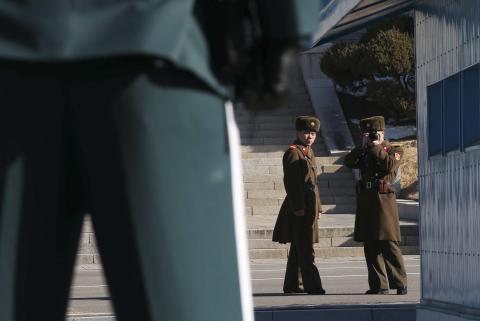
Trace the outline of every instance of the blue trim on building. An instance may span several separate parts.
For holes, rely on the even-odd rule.
[[[453,151],[460,151],[465,152],[467,148],[476,145],[480,145],[480,65],[476,64],[439,82],[433,84],[427,87],[428,131],[428,157],[446,154]]]

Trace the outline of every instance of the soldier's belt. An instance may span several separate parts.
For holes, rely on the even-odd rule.
[[[388,193],[395,192],[390,183],[383,179],[379,180],[369,180],[371,181],[365,180],[361,180],[359,181],[359,185],[362,190],[378,190],[378,192],[383,193]]]
[[[359,183],[361,188],[369,190],[378,188],[379,186],[379,182],[378,180],[368,181],[364,180],[360,180]]]

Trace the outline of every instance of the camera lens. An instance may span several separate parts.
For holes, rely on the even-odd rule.
[[[369,139],[372,141],[376,141],[380,139],[380,134],[379,136],[378,132],[374,131],[375,132],[370,132],[369,135]]]

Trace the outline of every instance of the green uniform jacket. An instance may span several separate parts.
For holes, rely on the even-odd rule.
[[[303,147],[297,140],[285,153],[283,157],[284,184],[287,195],[281,206],[277,219],[273,233],[273,241],[281,243],[287,243],[292,241],[292,225],[291,220],[296,210],[306,210],[309,206],[306,202],[305,192],[307,183],[311,183],[314,186],[315,196],[313,207],[315,212],[307,215],[316,215],[316,213],[321,212],[321,205],[317,183],[317,170],[313,150],[309,147]],[[314,242],[318,242],[318,219],[313,219],[313,238]]]
[[[77,1],[61,0],[10,0],[0,2],[0,58],[34,61],[61,61],[129,55],[143,55],[159,57],[169,61],[178,67],[192,72],[214,89],[222,94],[226,93],[226,89],[219,83],[210,66],[211,45],[205,32],[205,13],[201,10],[202,2],[193,0],[81,0]],[[265,27],[265,34],[270,37],[295,39],[304,37],[313,32],[319,23],[318,14],[322,5],[322,1],[274,0],[261,0],[261,4],[265,13],[261,18]]]
[[[347,167],[352,168],[360,169],[362,181],[357,184],[357,205],[354,237],[356,241],[380,240],[401,241],[399,221],[398,208],[396,202],[396,194],[393,188],[387,188],[390,190],[385,193],[380,193],[378,187],[368,189],[363,186],[362,182],[370,181],[374,182],[379,179],[383,179],[390,183],[396,178],[403,155],[403,151],[401,147],[392,146],[388,141],[384,141],[383,143],[370,149],[364,149],[360,147],[354,148],[350,153],[345,156],[344,162]]]

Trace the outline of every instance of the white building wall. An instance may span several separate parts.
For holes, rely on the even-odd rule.
[[[480,319],[480,150],[456,151],[428,158],[427,97],[427,86],[437,82],[480,62],[480,0],[427,0],[417,2],[415,16],[416,61],[419,155],[421,254],[421,284],[422,288],[421,305],[417,314],[417,320],[462,320],[466,318]]]

